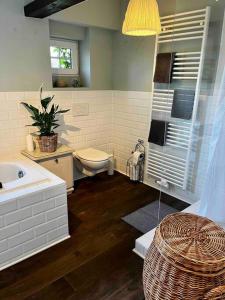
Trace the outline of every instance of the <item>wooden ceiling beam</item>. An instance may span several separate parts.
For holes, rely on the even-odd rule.
[[[86,0],[35,0],[25,6],[24,9],[25,15],[26,17],[43,18],[47,17],[58,12],[67,8],[85,1]]]

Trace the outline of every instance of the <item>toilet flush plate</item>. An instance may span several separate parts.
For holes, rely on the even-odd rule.
[[[72,108],[72,112],[73,116],[88,116],[89,114],[89,104],[87,103],[73,103]]]

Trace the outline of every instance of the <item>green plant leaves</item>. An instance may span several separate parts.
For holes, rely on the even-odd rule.
[[[41,104],[45,111],[47,110],[48,106],[52,100],[53,100],[54,96],[50,97],[49,97],[42,99],[41,100]]]
[[[54,129],[58,128],[60,126],[58,123],[59,121],[56,116],[59,114],[63,114],[69,111],[69,109],[64,110],[60,110],[58,105],[52,104],[51,108],[49,110],[49,105],[53,99],[55,97],[53,96],[42,99],[42,88],[41,86],[40,93],[40,102],[42,107],[42,111],[32,105],[28,104],[29,103],[21,102],[21,104],[32,114],[31,117],[33,121],[35,122],[30,125],[31,126],[38,127],[41,136],[48,136],[54,134]]]
[[[23,104],[27,110],[35,115],[39,114],[39,109],[38,109],[33,106],[23,102],[21,102],[22,106]]]

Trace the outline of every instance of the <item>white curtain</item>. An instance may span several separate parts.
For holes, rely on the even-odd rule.
[[[201,197],[200,209],[199,214],[205,216],[214,221],[224,226],[225,224],[225,70],[224,65],[221,73],[220,71],[219,81],[220,83],[217,87],[217,93],[213,95],[218,99],[213,99],[217,104],[217,108],[216,112],[214,116],[212,133],[211,137],[208,142],[210,146],[209,161],[206,180],[204,185],[203,190]]]

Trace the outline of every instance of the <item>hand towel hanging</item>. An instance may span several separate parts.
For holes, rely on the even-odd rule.
[[[194,103],[195,95],[195,91],[191,90],[183,89],[178,89],[174,91],[174,96],[171,114],[171,117],[176,118],[184,119],[189,120],[192,118],[193,107]]]
[[[165,121],[153,120],[152,119],[151,126],[148,141],[151,143],[158,144],[156,145],[164,146],[166,141],[166,137],[168,126],[168,122]]]
[[[159,53],[157,56],[155,73],[154,80],[154,82],[161,83],[171,83],[172,79],[172,74],[175,57],[176,53]]]

